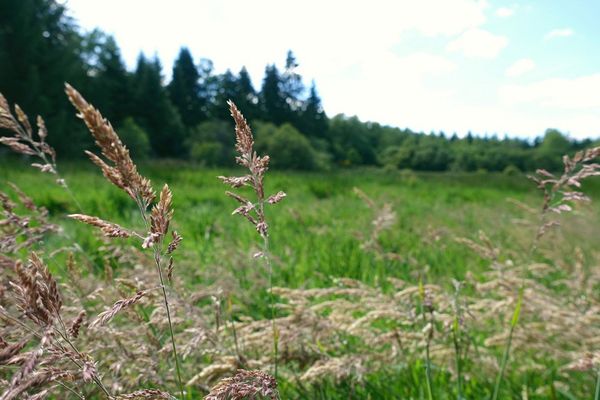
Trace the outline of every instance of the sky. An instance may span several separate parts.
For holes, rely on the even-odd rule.
[[[531,138],[542,135],[547,128],[556,128],[575,138],[600,137],[600,0],[533,0],[529,1],[423,0],[354,1],[322,0],[168,0],[64,0],[72,15],[86,31],[97,27],[115,36],[127,66],[133,70],[140,51],[149,56],[157,55],[163,64],[165,79],[169,79],[173,62],[182,46],[188,47],[197,62],[203,57],[212,60],[217,73],[230,69],[237,72],[246,65],[256,89],[260,89],[266,65],[274,63],[283,68],[287,51],[292,49],[299,64],[298,70],[308,87],[313,79],[329,117],[341,113],[380,123],[425,132],[468,133]]]

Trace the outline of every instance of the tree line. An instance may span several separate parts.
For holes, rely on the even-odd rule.
[[[194,58],[189,49],[182,47],[174,63],[170,81],[166,83],[160,59],[139,54],[135,69],[127,70],[115,38],[99,30],[83,32],[68,14],[66,6],[54,0],[0,0],[0,92],[31,114],[43,115],[51,133],[49,141],[62,156],[76,156],[91,145],[89,137],[73,117],[72,110],[62,93],[62,83],[68,81],[81,90],[113,124],[136,158],[155,157],[188,159],[210,166],[230,166],[233,159],[233,126],[228,113],[227,100],[233,100],[255,129],[257,150],[270,153],[274,167],[311,170],[364,165],[430,171],[477,171],[528,171],[540,166],[550,169],[560,168],[560,155],[591,145],[590,140],[576,141],[551,128],[541,137],[533,141],[513,138],[481,137],[469,134],[462,138],[441,132],[425,134],[364,121],[343,115],[327,117],[314,82],[307,86],[297,71],[298,63],[292,51],[288,52],[281,68],[274,64],[267,65],[260,88],[255,88],[246,69],[216,73],[210,60]]]

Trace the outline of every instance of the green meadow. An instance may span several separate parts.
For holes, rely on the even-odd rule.
[[[482,231],[499,250],[498,262],[513,264],[539,262],[559,266],[572,264],[575,249],[590,260],[598,256],[594,238],[598,238],[598,202],[582,206],[560,221],[563,226],[546,237],[535,254],[530,254],[542,196],[527,176],[486,173],[416,173],[407,171],[372,169],[356,169],[323,173],[269,172],[266,179],[267,193],[283,190],[288,196],[281,203],[268,208],[274,286],[305,289],[331,287],[341,278],[351,278],[386,291],[391,290],[390,277],[415,285],[420,281],[431,282],[451,290],[453,280],[482,279],[490,269],[490,261],[473,252],[461,239],[477,240]],[[250,223],[232,213],[236,202],[224,194],[227,189],[217,177],[239,173],[235,170],[208,169],[187,163],[162,161],[140,164],[140,172],[151,179],[155,187],[167,182],[173,191],[175,212],[172,227],[185,238],[176,259],[175,273],[185,277],[184,283],[191,292],[220,285],[236,287],[232,297],[238,317],[242,315],[258,319],[269,319],[267,278],[253,256],[260,248],[259,237]],[[84,213],[143,231],[137,208],[123,192],[108,183],[94,166],[83,161],[63,164],[60,172],[69,184],[73,196],[56,184],[53,176],[28,167],[28,160],[10,159],[0,163],[1,190],[12,194],[7,182],[15,183],[39,205],[48,209],[51,221],[64,228],[59,234],[50,235],[39,245],[47,255],[62,248],[50,257],[49,267],[61,279],[66,277],[65,260],[69,252],[84,255],[77,258],[102,280],[108,259],[115,277],[126,271],[116,258],[107,257],[106,242],[93,228],[66,218],[69,213]],[[281,398],[362,399],[427,398],[423,359],[367,373],[359,382],[349,379],[338,381],[326,379],[315,385],[302,385],[301,380],[279,379]],[[583,374],[573,376],[581,390],[573,392],[554,384],[561,365],[550,360],[545,373],[520,373],[508,368],[501,398],[523,398],[523,390],[532,398],[574,398],[593,390],[593,377]],[[495,377],[477,375],[477,365],[468,363],[462,394],[466,398],[488,398],[491,394]],[[433,365],[434,398],[456,398],[455,381],[444,366]],[[366,246],[373,234],[379,212],[386,206],[392,222],[375,235],[376,248]],[[591,181],[583,188],[592,198],[600,192],[600,185]],[[133,239],[122,240],[124,248],[140,248]],[[197,398],[202,393],[190,388],[189,398]],[[489,328],[501,332],[507,327],[499,325]],[[557,296],[566,289],[556,288]]]

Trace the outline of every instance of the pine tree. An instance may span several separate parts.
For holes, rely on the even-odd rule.
[[[278,125],[288,121],[287,119],[289,115],[285,96],[281,89],[281,80],[278,69],[275,65],[268,65],[265,70],[265,75],[260,95],[262,118],[275,124]]]
[[[216,93],[210,117],[230,122],[229,108],[227,104],[227,100],[232,100],[250,121],[258,117],[258,99],[255,91],[253,87],[248,73],[246,69],[242,68],[238,76],[235,76],[229,69],[223,74],[216,77]]]
[[[285,114],[285,120],[293,125],[298,129],[302,129],[301,116],[304,104],[303,99],[305,89],[301,76],[296,72],[299,65],[292,51],[289,50],[286,57],[285,68],[284,72],[281,76],[280,88],[281,94],[285,100],[285,106],[284,110]]]
[[[172,79],[168,86],[168,90],[171,101],[180,113],[184,125],[188,127],[193,127],[202,121],[207,120],[205,100],[200,97],[201,93],[200,82],[200,74],[194,63],[193,58],[190,52],[187,48],[181,48],[178,57],[175,61],[172,74]]]
[[[234,100],[239,106],[240,110],[243,110],[244,114],[248,120],[253,120],[259,118],[258,96],[253,86],[248,71],[243,66],[238,75],[237,83],[236,96]]]
[[[126,68],[117,44],[113,37],[96,30],[86,36],[86,44],[89,49],[87,56],[88,60],[88,74],[93,77],[92,84],[93,89],[89,96],[96,107],[100,109],[105,117],[110,120],[113,125],[120,126],[133,111],[133,106],[131,96],[131,77]]]
[[[322,107],[321,100],[317,92],[315,83],[313,80],[310,90],[309,95],[304,105],[301,116],[301,126],[300,130],[306,135],[310,137],[326,138],[328,125],[327,117]]]
[[[89,88],[84,66],[80,55],[82,38],[74,21],[67,15],[65,6],[53,0],[2,0],[0,4],[0,90],[12,102],[17,103],[33,117],[38,114],[44,116],[49,130],[53,134],[47,139],[60,154],[81,154],[81,150],[88,140],[89,135],[85,135],[77,120],[72,117],[72,108],[63,93],[63,82],[67,81],[78,87],[81,91],[86,92]]]
[[[186,133],[179,114],[169,99],[166,89],[162,86],[161,65],[157,58],[150,61],[140,54],[134,77],[134,93],[135,105],[133,117],[148,134],[152,148],[155,154],[162,157],[172,157],[183,156],[185,152],[184,144]]]
[[[234,74],[229,69],[224,73],[216,78],[216,92],[214,101],[212,105],[210,114],[212,118],[227,121],[230,119],[229,110],[227,103],[228,100],[233,100],[240,109],[246,113],[241,104],[239,104],[237,86],[238,82]]]

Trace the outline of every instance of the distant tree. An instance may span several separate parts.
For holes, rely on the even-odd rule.
[[[301,113],[303,106],[303,99],[305,88],[301,76],[296,72],[299,65],[292,51],[289,50],[286,57],[285,68],[283,73],[281,76],[281,91],[282,95],[285,99],[286,107],[285,111],[287,115],[287,120],[298,128]]]
[[[347,117],[343,115],[339,115],[329,120],[329,133],[334,161],[340,165],[344,166],[359,165],[375,165],[377,162],[377,157],[375,152],[376,144],[376,139],[370,126],[362,122],[356,117]]]
[[[134,96],[135,103],[134,112],[135,119],[148,134],[154,153],[161,157],[179,157],[185,154],[184,144],[186,133],[178,112],[169,99],[166,89],[162,86],[161,65],[157,58],[150,61],[140,54],[134,76],[134,85],[135,89]]]
[[[227,100],[233,100],[240,108],[236,101],[238,96],[237,89],[237,80],[234,74],[228,69],[224,73],[216,77],[216,81],[217,79],[215,98],[211,108],[212,108],[210,113],[213,118],[223,120],[227,120],[229,117],[229,108],[227,104]],[[244,113],[243,109],[240,110]]]
[[[137,124],[133,118],[129,117],[124,119],[122,124],[118,129],[119,136],[130,151],[133,158],[136,159],[145,159],[150,155],[151,149],[149,139],[147,133]]]
[[[313,81],[311,85],[310,92],[303,108],[300,120],[300,130],[309,137],[326,138],[327,134],[328,124],[327,117],[323,109],[320,98],[317,93],[315,82]]]
[[[215,98],[211,114],[213,118],[230,121],[228,102],[226,101],[232,100],[242,112],[247,119],[251,121],[259,117],[258,108],[258,99],[251,82],[248,73],[244,67],[240,72],[239,76],[236,76],[229,70],[216,78],[217,81]]]
[[[207,98],[200,98],[201,93],[200,82],[200,74],[194,63],[193,58],[190,52],[187,48],[183,47],[173,65],[172,79],[167,88],[171,102],[178,110],[184,125],[188,127],[194,126],[207,118],[206,111]]]
[[[131,77],[126,68],[117,44],[113,37],[98,30],[95,30],[86,35],[84,42],[84,54],[87,61],[88,74],[92,76],[92,89],[89,95],[90,100],[94,100],[94,105],[102,111],[103,115],[107,118],[116,126],[120,125],[128,115],[132,114],[131,83]]]
[[[206,165],[212,166],[219,165],[228,166],[233,165],[234,156],[234,135],[232,135],[233,125],[229,120],[225,121],[219,120],[209,120],[203,122],[191,130],[190,135],[186,142],[186,146],[189,152],[189,157],[193,160]]]
[[[562,166],[562,155],[569,153],[573,147],[571,141],[559,131],[555,129],[547,129],[540,145],[536,150],[534,158],[539,167],[555,171],[560,169]]]
[[[316,154],[308,139],[289,123],[276,127],[272,124],[258,124],[256,131],[257,137],[257,143],[259,150],[270,155],[273,168],[283,169],[312,170],[317,167],[317,163]]]
[[[17,103],[34,118],[38,114],[44,116],[48,129],[52,134],[48,136],[49,141],[61,155],[80,154],[83,147],[89,143],[89,135],[85,135],[84,130],[72,115],[72,108],[63,93],[63,82],[69,82],[83,92],[89,92],[89,81],[81,54],[82,48],[82,39],[75,21],[67,15],[66,5],[53,0],[2,0],[0,4],[0,91],[12,102]]]
[[[243,66],[238,75],[237,83],[236,96],[232,99],[243,113],[247,119],[251,121],[260,118],[259,101],[258,96],[253,86],[248,71]]]
[[[278,125],[288,121],[287,120],[289,113],[287,112],[288,108],[285,96],[281,89],[281,80],[279,72],[275,65],[268,65],[265,70],[265,74],[260,95],[260,101],[262,112],[262,118]]]

